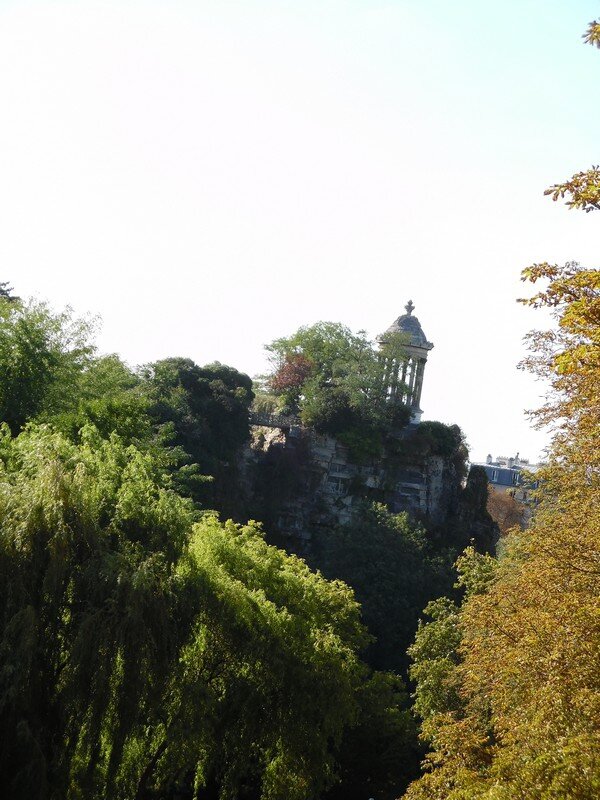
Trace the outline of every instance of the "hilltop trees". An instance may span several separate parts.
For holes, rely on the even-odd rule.
[[[267,388],[280,398],[282,408],[286,411],[299,414],[303,422],[321,432],[334,435],[349,448],[353,457],[358,461],[379,455],[384,438],[391,427],[402,428],[409,420],[410,414],[401,403],[386,403],[383,385],[382,352],[378,353],[362,331],[354,335],[346,326],[337,323],[321,322],[309,327],[302,327],[292,336],[274,340],[267,348],[271,355],[274,370],[267,380]],[[401,356],[403,345],[402,337],[395,337],[383,347],[391,354]]]
[[[248,439],[248,409],[253,398],[252,383],[250,378],[231,367],[218,363],[200,367],[189,358],[168,358],[144,367],[143,374],[151,401],[150,414],[161,424],[172,423],[176,436],[175,441],[180,446],[209,472],[215,462],[229,461],[243,442]]]
[[[285,408],[300,415],[304,423],[324,432],[330,432],[338,435],[357,427],[368,428],[373,421],[371,407],[378,384],[377,360],[371,344],[363,332],[354,334],[346,327],[338,323],[321,322],[309,327],[302,327],[292,336],[276,340],[267,346],[274,364],[274,371],[268,382],[269,387],[280,396]]]

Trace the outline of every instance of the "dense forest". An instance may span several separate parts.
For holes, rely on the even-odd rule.
[[[600,793],[600,271],[571,263],[562,266],[540,263],[521,273],[533,293],[521,303],[551,310],[556,326],[530,334],[523,366],[550,383],[548,400],[534,415],[536,424],[552,427],[553,441],[530,525],[497,528],[487,512],[488,487],[482,470],[467,471],[468,452],[460,428],[429,422],[404,437],[409,417],[401,400],[391,404],[381,392],[381,355],[366,338],[337,323],[320,323],[268,344],[272,370],[256,381],[230,366],[175,357],[131,368],[117,355],[100,355],[94,343],[96,321],[16,296],[9,283],[0,284],[0,783],[5,797],[44,800],[239,798],[273,800],[360,798],[423,800],[589,800]],[[339,439],[357,463],[379,458],[393,463],[436,455],[452,464],[457,500],[443,521],[400,512],[358,487],[351,521],[319,530],[302,558],[276,535],[272,522],[277,497],[294,491],[298,463],[265,457],[249,471],[243,455],[251,447],[251,413],[291,415],[303,426]],[[592,168],[546,190],[553,199],[585,212],[600,210],[600,169]],[[600,47],[600,24],[592,23],[585,38]],[[401,356],[402,339],[385,345]]]

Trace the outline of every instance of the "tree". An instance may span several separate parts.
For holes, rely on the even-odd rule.
[[[525,505],[517,500],[508,492],[503,492],[495,490],[492,486],[489,486],[488,491],[487,509],[490,515],[498,525],[502,535],[506,534],[509,530],[515,527],[524,527],[527,516],[527,509]]]
[[[319,322],[312,326],[301,327],[293,336],[277,339],[266,347],[275,368],[271,383],[275,390],[285,372],[295,365],[298,375],[294,387],[295,396],[288,399],[302,412],[306,398],[319,388],[336,387],[347,394],[349,405],[360,406],[376,387],[378,377],[376,356],[371,343],[362,331],[357,334],[352,333],[347,327],[339,323]]]
[[[413,712],[422,719],[421,738],[433,748],[424,763],[428,772],[410,786],[405,796],[417,800],[428,798],[461,798],[486,796],[476,794],[481,784],[480,773],[489,760],[486,748],[490,743],[488,706],[484,702],[477,706],[478,716],[470,714],[463,687],[463,662],[464,630],[461,616],[462,608],[445,596],[428,604],[423,613],[428,619],[420,621],[414,642],[408,650],[413,661],[409,674],[415,685]],[[470,546],[457,561],[458,579],[455,587],[463,589],[466,602],[486,592],[496,575],[496,562],[492,557],[478,553]],[[459,774],[463,783],[458,788],[455,773]]]
[[[551,425],[555,432],[555,445],[572,463],[584,468],[596,460],[600,447],[600,431],[598,425],[598,415],[600,407],[600,388],[598,378],[600,368],[600,271],[596,269],[585,269],[573,261],[561,267],[545,263],[534,265],[523,271],[523,279],[534,284],[543,279],[549,283],[544,290],[521,302],[535,308],[546,307],[551,309],[557,322],[556,329],[542,332],[535,331],[528,335],[532,354],[521,365],[551,382],[551,392],[545,405],[533,415],[539,426]],[[600,185],[596,193],[600,199]]]
[[[91,360],[80,374],[76,385],[73,389],[70,407],[58,413],[44,415],[45,419],[76,442],[80,430],[87,425],[93,425],[102,436],[108,439],[112,433],[117,433],[122,440],[140,447],[148,447],[158,436],[149,414],[150,400],[144,392],[140,378],[122,362],[117,355],[113,354]]]
[[[456,668],[460,661],[458,651],[461,640],[459,625],[459,608],[455,602],[446,597],[441,597],[427,604],[423,612],[426,621],[420,620],[415,639],[408,652],[413,662],[409,673],[415,685],[414,703],[413,710],[425,724],[437,714],[460,711],[461,707],[460,686]],[[424,729],[424,738],[427,738],[427,728]]]
[[[51,311],[47,305],[31,301],[26,304],[0,297],[0,420],[6,422],[14,433],[20,430],[27,421],[43,413],[50,414],[70,407],[81,374],[90,362],[94,349],[91,339],[94,328],[93,321],[75,318],[70,309],[57,313]]]
[[[363,505],[350,523],[315,537],[314,551],[309,561],[328,577],[342,580],[353,588],[361,609],[362,619],[373,639],[365,655],[372,668],[390,672],[375,672],[369,684],[362,688],[357,728],[346,731],[341,750],[341,785],[333,789],[329,796],[361,799],[370,795],[392,799],[416,776],[421,755],[414,726],[410,719],[409,704],[401,674],[406,675],[406,650],[414,634],[419,614],[425,604],[444,584],[443,559],[439,559],[431,552],[426,531],[405,514],[392,514],[382,504]]]
[[[361,687],[358,693],[359,712],[357,724],[346,729],[341,743],[339,757],[339,770],[340,782],[325,794],[326,800],[360,800],[370,797],[376,797],[380,800],[394,800],[398,794],[416,775],[421,754],[418,746],[414,721],[411,717],[404,683],[399,676],[391,672],[375,672]]]
[[[423,729],[431,744],[428,774],[412,785],[405,796],[411,800],[449,800],[506,798],[587,800],[600,794],[600,679],[597,666],[600,655],[600,548],[598,542],[600,523],[600,271],[569,263],[562,267],[542,263],[523,270],[523,279],[533,284],[544,280],[546,287],[523,303],[553,310],[557,325],[553,330],[530,334],[531,355],[523,364],[551,382],[547,403],[534,415],[539,423],[552,425],[554,434],[548,467],[540,471],[539,502],[530,529],[507,536],[503,555],[480,592],[468,594],[455,622],[461,638],[451,679],[458,704],[430,717]],[[600,209],[600,184],[596,167],[548,190],[554,199],[568,197],[568,206],[589,211]],[[600,25],[591,23],[585,40],[600,44]]]
[[[387,403],[383,383],[383,355],[401,357],[404,343],[401,337],[394,337],[384,345],[383,351],[378,354],[364,332],[354,333],[340,323],[320,322],[312,326],[300,328],[294,335],[273,341],[266,349],[271,355],[274,371],[267,380],[267,386],[280,397],[284,410],[299,414],[304,424],[313,427],[319,432],[332,434],[348,447],[354,460],[361,461],[380,454],[383,441],[391,428],[399,428],[407,424],[410,415],[401,403]]]
[[[157,425],[168,426],[173,433],[170,443],[184,451],[203,474],[211,476],[212,481],[196,488],[192,493],[196,500],[232,516],[239,516],[239,486],[237,481],[236,466],[240,450],[249,437],[249,409],[254,396],[251,379],[231,367],[217,363],[201,367],[188,358],[169,358],[147,365],[142,371],[145,391],[150,399],[149,412],[151,418]]]
[[[12,301],[19,300],[12,295],[13,287],[7,282],[0,282],[0,299],[4,299]]]
[[[369,661],[374,668],[401,671],[406,667],[406,650],[412,639],[421,610],[430,598],[444,585],[443,564],[430,549],[427,534],[423,527],[411,521],[406,513],[392,514],[381,504],[365,504],[349,523],[318,537],[315,543],[316,554],[311,561],[329,577],[340,579],[352,586],[361,605],[364,622],[375,639],[368,651]]]
[[[302,561],[266,544],[258,525],[221,524],[215,516],[200,516],[191,502],[178,496],[159,462],[113,435],[108,441],[88,427],[77,445],[47,427],[31,427],[14,439],[4,427],[0,447],[0,783],[12,798],[162,798],[177,785],[190,792],[216,786],[223,798],[236,797],[249,782],[263,798],[315,796],[334,779],[334,754],[345,727],[356,719],[359,690],[369,675],[357,654],[367,641],[350,588],[311,572]]]
[[[298,408],[303,386],[314,370],[313,362],[307,357],[301,353],[292,353],[284,353],[276,370],[269,380],[269,385],[273,392],[282,396],[286,407],[294,409]]]

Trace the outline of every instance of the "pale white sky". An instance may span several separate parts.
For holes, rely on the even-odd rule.
[[[397,317],[410,297],[428,338],[435,343],[427,368],[422,403],[426,418],[458,423],[466,433],[476,461],[491,453],[536,457],[546,441],[530,429],[522,409],[537,405],[541,387],[514,366],[524,354],[521,338],[529,328],[547,324],[542,314],[518,307],[520,269],[531,262],[576,260],[596,266],[597,217],[568,211],[543,196],[544,187],[598,162],[600,54],[580,42],[585,26],[600,10],[597,0],[508,0],[501,4],[475,0],[213,1],[0,2],[0,280],[10,280],[21,296],[33,295],[102,316],[101,349],[119,352],[131,365],[171,355],[187,355],[202,364],[217,359],[252,374],[265,370],[264,343],[321,319],[340,321],[375,336]]]

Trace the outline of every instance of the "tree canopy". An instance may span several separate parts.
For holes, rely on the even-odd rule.
[[[375,640],[370,646],[369,657],[372,665],[380,669],[402,670],[406,665],[406,651],[414,633],[421,610],[431,597],[445,587],[443,580],[443,560],[430,548],[427,534],[423,527],[410,519],[406,513],[391,514],[383,504],[365,504],[349,523],[320,536],[317,541],[314,562],[327,576],[341,579],[353,587],[361,606],[364,621]]]
[[[227,365],[216,363],[200,367],[188,358],[169,358],[145,366],[142,371],[144,393],[148,400],[148,414],[156,425],[165,429],[169,443],[187,455],[191,463],[196,464],[202,474],[210,476],[211,481],[189,485],[191,495],[205,507],[216,508],[231,516],[239,515],[239,489],[237,466],[240,449],[249,438],[249,409],[254,396],[252,381],[248,376]]]
[[[29,419],[42,413],[55,413],[68,406],[81,375],[90,362],[94,352],[92,341],[93,321],[75,318],[70,308],[60,313],[52,312],[46,304],[33,301],[25,303],[5,297],[0,297],[0,419],[6,422],[14,433],[20,430]]]
[[[273,370],[266,382],[267,388],[280,398],[281,408],[288,413],[299,414],[304,424],[314,427],[318,431],[335,435],[342,443],[347,445],[356,461],[378,455],[386,435],[392,428],[399,429],[408,423],[411,413],[400,403],[386,403],[382,362],[385,355],[401,357],[405,343],[402,337],[392,337],[378,353],[363,331],[355,333],[341,323],[319,322],[312,326],[302,327],[291,336],[274,340],[266,349],[271,355]]]
[[[170,478],[151,457],[113,435],[108,441],[88,427],[78,445],[45,427],[32,428],[13,439],[5,428],[0,444],[0,610],[0,709],[1,740],[0,781],[12,798],[143,797],[176,785],[218,786],[222,797],[234,797],[245,782],[253,781],[264,798],[312,796],[333,779],[335,745],[357,712],[356,692],[368,674],[356,653],[367,641],[351,591],[343,583],[326,581],[298,559],[266,544],[258,525],[221,524],[215,516],[199,517],[192,503],[174,493]]]

